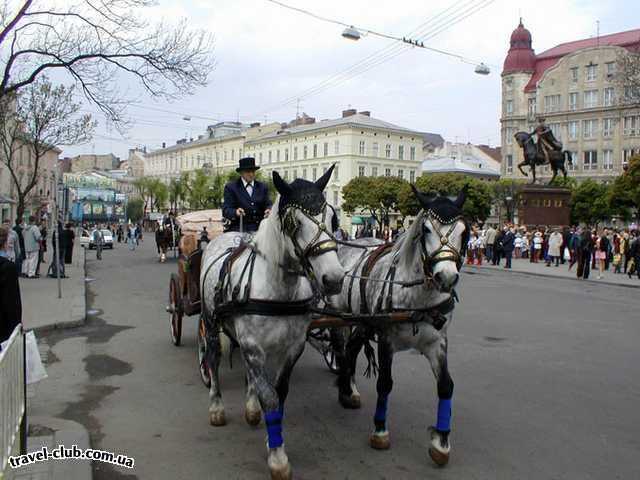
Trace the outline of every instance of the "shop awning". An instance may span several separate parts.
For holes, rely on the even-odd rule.
[[[358,216],[353,216],[351,219],[351,224],[354,225],[360,225],[364,224],[362,217]]]
[[[0,195],[0,204],[15,204],[16,202],[12,199],[11,198]]]

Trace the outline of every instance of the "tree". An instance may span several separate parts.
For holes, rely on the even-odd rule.
[[[345,212],[353,214],[357,210],[367,211],[376,222],[381,226],[389,222],[389,213],[398,211],[400,192],[404,186],[409,187],[409,184],[404,180],[397,177],[369,177],[363,176],[354,178],[345,185],[342,190],[343,200],[342,207]]]
[[[11,102],[8,97],[0,98],[0,142],[2,150],[2,161],[6,166],[17,191],[17,218],[22,218],[27,197],[37,184],[41,173],[41,161],[46,154],[58,146],[83,143],[90,140],[96,125],[89,114],[80,114],[80,104],[74,102],[75,88],[68,88],[62,85],[54,87],[44,75],[19,92]],[[15,154],[22,148],[26,149],[31,162],[31,168],[26,170]]]
[[[186,189],[185,184],[188,179],[188,175],[183,174],[178,178],[172,178],[168,186],[168,197],[171,207],[173,211],[177,211],[179,204],[185,199]]]
[[[499,206],[500,213],[504,210],[506,213],[506,218],[509,222],[513,221],[514,211],[515,207],[519,204],[522,188],[524,181],[511,179],[501,179],[491,184],[491,188],[494,202]]]
[[[123,94],[115,85],[124,83],[122,77],[129,77],[137,81],[143,90],[155,97],[169,98],[192,93],[196,87],[206,85],[208,75],[212,69],[212,36],[206,32],[188,29],[186,19],[174,26],[150,23],[147,19],[152,16],[144,10],[156,3],[151,0],[81,0],[69,2],[21,0],[14,2],[5,2],[0,12],[0,50],[2,54],[2,69],[0,73],[0,99],[5,101],[49,72],[61,72],[79,88],[88,100],[96,105],[118,126],[123,126],[122,111],[128,102]],[[131,91],[132,98],[140,92]]]
[[[136,223],[143,218],[143,200],[135,198],[128,201],[126,209],[126,216],[131,222]]]
[[[455,197],[466,186],[468,191],[463,209],[464,214],[470,221],[484,221],[489,215],[491,210],[492,193],[488,183],[463,174],[445,173],[437,174],[424,174],[416,180],[416,187],[420,190],[426,192],[435,192],[441,195]],[[400,193],[400,211],[405,215],[417,215],[420,207],[410,187],[406,185]]]
[[[204,170],[200,169],[193,172],[193,175],[187,174],[184,178],[185,196],[191,209],[203,209],[212,208],[216,204],[212,191],[213,177],[208,176]]]
[[[598,223],[610,217],[611,213],[609,194],[609,189],[606,185],[600,184],[591,179],[587,179],[576,187],[572,192],[571,209],[571,219],[574,224],[583,223],[589,226],[597,226]]]
[[[610,190],[609,205],[614,213],[626,218],[630,217],[630,210],[635,210],[636,217],[640,222],[640,155],[636,155],[630,159],[628,168],[615,180]]]
[[[621,103],[629,105],[640,105],[640,49],[637,48],[629,50],[625,50],[620,53],[617,58],[616,66],[615,83],[619,92],[619,96]]]

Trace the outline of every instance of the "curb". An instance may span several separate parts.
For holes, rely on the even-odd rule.
[[[508,269],[500,268],[502,269],[481,265],[465,266],[466,268],[471,267],[477,270],[483,270],[501,272],[506,272],[510,274],[517,274],[542,277],[570,281],[578,281],[578,277],[574,278],[543,273],[522,271],[520,270]],[[590,279],[585,280],[579,280],[582,282],[586,282],[593,285],[601,286],[606,285],[615,287],[619,287],[635,289],[640,289],[640,280],[637,285],[620,283]]]
[[[44,426],[54,431],[53,436],[53,446],[64,445],[67,449],[74,445],[83,450],[90,448],[89,434],[86,428],[77,422],[51,417],[46,417],[34,416],[29,418],[29,424]],[[85,460],[66,460],[64,461],[54,461],[52,468],[52,480],[92,480],[92,462]],[[45,437],[33,437],[29,436],[27,440],[27,446],[29,452],[41,448],[36,439]]]

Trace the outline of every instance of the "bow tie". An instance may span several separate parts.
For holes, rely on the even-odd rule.
[[[253,188],[253,183],[247,183],[245,187],[246,189]]]

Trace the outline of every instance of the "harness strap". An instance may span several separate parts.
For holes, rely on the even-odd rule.
[[[352,292],[355,279],[358,278],[356,275],[350,276],[350,281],[348,291],[348,309],[349,313],[353,313],[352,306]],[[367,250],[364,250],[357,262],[353,271],[356,273],[369,253]]]
[[[394,245],[386,243],[381,245],[372,252],[370,253],[361,273],[360,284],[360,313],[371,313],[368,308],[366,294],[367,278],[373,269],[377,261],[382,257],[390,252]]]

